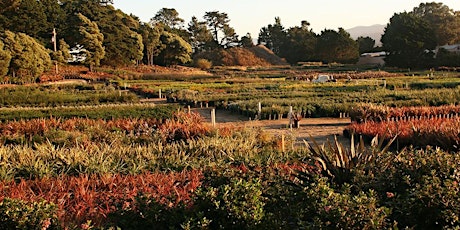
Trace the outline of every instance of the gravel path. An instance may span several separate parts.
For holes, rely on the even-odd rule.
[[[349,118],[305,118],[301,120],[299,129],[294,128],[292,129],[288,127],[289,121],[288,119],[272,120],[250,121],[249,118],[223,110],[216,110],[216,120],[217,126],[225,125],[229,125],[251,127],[259,127],[268,132],[276,136],[280,136],[284,134],[286,137],[295,138],[297,145],[303,145],[303,140],[310,140],[310,135],[320,144],[327,142],[327,139],[333,141],[335,136],[337,136],[338,141],[344,145],[344,147],[349,148],[351,141],[343,136],[343,131],[351,122]],[[198,112],[205,118],[206,122],[211,122],[211,118],[210,114],[211,108],[205,108],[201,109],[192,109],[192,111]]]

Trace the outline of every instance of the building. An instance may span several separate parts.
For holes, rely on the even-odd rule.
[[[454,45],[449,45],[439,46],[437,47],[435,53],[436,53],[441,49],[443,49],[449,52],[460,54],[460,44],[452,44]]]
[[[383,52],[365,53],[361,54],[361,55],[357,64],[358,65],[363,65],[376,66],[380,67],[385,65],[385,60],[386,52],[381,51]]]

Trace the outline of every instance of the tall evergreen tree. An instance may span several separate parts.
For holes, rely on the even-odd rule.
[[[44,33],[51,33],[51,31],[47,31],[48,23],[44,9],[40,1],[34,0],[22,0],[18,2],[14,1],[12,3],[17,7],[5,7],[7,8],[2,10],[5,11],[2,13],[3,19],[0,19],[0,25],[4,30],[8,30],[16,33],[19,32],[27,34],[32,37],[39,40],[44,44],[49,42],[49,36],[46,38],[42,37]],[[6,1],[11,3],[11,0]]]
[[[136,63],[142,59],[144,46],[141,35],[137,32],[139,29],[139,22],[132,17],[118,10],[114,10],[111,5],[105,9],[109,13],[98,20],[98,24],[102,33],[104,34],[104,45],[106,53],[105,57],[102,61],[105,65],[118,66],[128,65]]]
[[[154,24],[160,23],[164,25],[165,27],[173,29],[178,29],[182,27],[184,22],[184,20],[183,19],[179,17],[179,13],[173,8],[162,8],[162,9],[158,11],[154,17],[150,20],[151,25],[156,25]]]
[[[64,39],[60,39],[58,44],[57,51],[53,51],[51,56],[52,60],[57,61],[57,62],[62,64],[66,64],[69,59],[71,59],[70,50],[70,46],[66,43]]]
[[[161,47],[160,36],[162,32],[161,30],[160,32],[160,27],[153,27],[149,24],[145,23],[141,23],[139,31],[142,37],[142,39],[144,46],[144,63],[148,65],[154,65],[154,58],[159,55],[161,51]]]
[[[161,52],[158,56],[159,61],[161,64],[169,66],[170,65],[184,64],[190,62],[191,60],[192,49],[191,45],[184,40],[179,36],[175,34],[165,31],[164,30],[160,37],[161,45]]]
[[[150,24],[154,27],[161,27],[161,29],[178,35],[188,42],[190,42],[190,36],[191,36],[188,32],[184,27],[184,21],[183,19],[179,17],[179,13],[173,8],[161,8],[156,14],[150,21]]]
[[[285,29],[282,25],[281,23],[281,19],[278,17],[275,18],[275,23],[262,28],[259,33],[258,42],[258,44],[261,44],[272,50],[275,54],[280,55],[283,49],[284,44],[285,44],[287,39],[287,35]]]
[[[80,13],[96,24],[101,32],[104,36],[103,43],[103,47],[105,47],[105,53],[104,58],[100,60],[101,64],[116,66],[122,66],[134,64],[143,59],[143,49],[144,45],[142,40],[142,36],[138,33],[139,27],[139,21],[132,16],[126,14],[110,5],[105,4],[97,0],[63,0],[62,4],[68,16],[67,22],[70,25],[65,33],[65,39],[73,48],[80,43],[80,38],[73,35],[78,34],[80,20],[74,16]]]
[[[250,33],[247,33],[246,35],[241,38],[240,42],[240,46],[245,48],[249,48],[254,47],[254,43],[252,37]]]
[[[206,22],[197,21],[199,20],[195,17],[192,17],[187,29],[190,35],[190,43],[195,53],[197,53],[201,52],[215,48],[216,43],[214,42],[213,37],[210,30],[206,27]]]
[[[81,39],[79,43],[84,51],[84,55],[85,59],[84,63],[89,67],[90,71],[93,71],[93,67],[99,66],[101,61],[105,55],[105,49],[103,46],[104,35],[100,31],[97,24],[93,22],[83,15],[78,13],[78,17],[80,21],[79,31],[80,33]]]
[[[59,0],[41,0],[38,2],[42,5],[46,19],[46,24],[42,24],[43,30],[39,35],[41,39],[40,40],[44,42],[45,47],[51,49],[53,48],[53,44],[49,42],[51,33],[54,29],[58,32],[58,36],[61,36],[61,33],[64,33],[67,22],[65,21],[67,16],[65,12],[61,6]]]
[[[0,77],[4,77],[8,72],[9,66],[10,66],[11,56],[10,52],[4,49],[6,48],[2,40],[0,40]]]
[[[403,12],[405,13],[394,14],[386,28],[381,40],[383,44],[383,48],[388,52],[388,54],[385,60],[387,65],[406,68],[427,67],[433,62],[433,54],[431,51],[435,49],[436,45],[436,38],[433,30],[425,20],[411,13]]]
[[[358,37],[356,41],[358,42],[359,50],[360,54],[372,51],[375,45],[375,40],[367,36],[365,37],[361,36],[359,37]]]
[[[9,12],[14,10],[17,9],[21,2],[21,0],[4,0],[0,1],[0,30],[4,31],[11,27],[11,21],[8,14]]]
[[[222,13],[218,11],[205,12],[204,18],[208,26],[208,27],[212,34],[215,42],[222,47],[227,48],[237,45],[238,41],[238,36],[233,28],[229,24],[230,20],[227,13]]]
[[[298,62],[315,60],[316,56],[315,51],[317,40],[317,35],[309,28],[310,24],[306,21],[302,21],[301,26],[293,27],[288,29],[286,36],[286,41],[284,42],[282,50],[280,51],[280,55],[285,58],[289,63],[294,64]]]
[[[441,45],[450,44],[460,43],[460,14],[451,9],[447,6],[442,3],[430,2],[432,3],[422,3],[417,7],[415,7],[411,13],[416,16],[422,18],[428,25],[434,33],[435,35],[437,45]]]
[[[353,64],[357,62],[359,58],[359,51],[357,42],[351,38],[349,33],[344,30],[344,29],[340,27],[338,31],[325,29],[318,38],[317,46],[316,50],[319,59],[328,63],[335,62],[347,64]]]

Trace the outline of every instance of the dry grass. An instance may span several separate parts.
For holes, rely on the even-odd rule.
[[[224,50],[220,50],[219,52],[207,52],[197,55],[197,58],[203,58],[209,60],[216,66],[260,66],[264,67],[276,65],[289,65],[284,59],[280,58],[264,46],[256,46],[248,49],[244,48],[236,47]]]

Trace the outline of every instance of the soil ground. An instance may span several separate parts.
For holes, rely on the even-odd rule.
[[[275,136],[280,136],[284,134],[286,137],[290,137],[295,140],[296,145],[303,145],[303,140],[307,140],[311,143],[310,135],[320,144],[325,144],[328,140],[333,141],[335,135],[338,140],[344,147],[349,148],[351,141],[343,136],[343,131],[351,122],[349,118],[305,118],[300,121],[300,128],[289,128],[289,120],[285,118],[280,120],[255,120],[251,121],[247,117],[229,112],[224,110],[216,110],[216,126],[225,125],[230,125],[248,127],[255,127],[260,128]],[[211,117],[210,112],[212,108],[205,108],[201,109],[192,109],[192,111],[198,112],[204,117],[206,122],[211,122]]]

